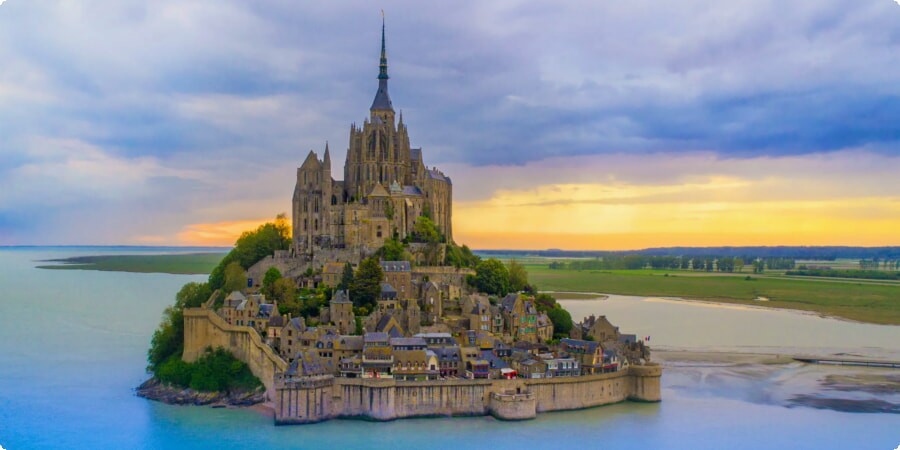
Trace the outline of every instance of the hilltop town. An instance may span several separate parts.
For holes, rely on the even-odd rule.
[[[210,276],[210,289],[216,289],[202,305],[184,308],[183,361],[193,362],[214,348],[222,348],[244,362],[265,387],[267,397],[274,405],[276,423],[309,423],[334,417],[359,416],[381,419],[426,415],[492,414],[503,419],[531,419],[538,411],[587,407],[630,399],[658,401],[660,368],[650,361],[649,348],[634,335],[623,333],[603,316],[589,316],[576,325],[553,297],[528,284],[525,269],[512,261],[508,266],[493,258],[483,261],[464,246],[457,246],[452,239],[452,180],[440,171],[424,165],[422,148],[412,148],[402,114],[396,119],[388,88],[387,54],[383,27],[378,88],[368,117],[361,126],[352,125],[342,181],[332,179],[330,147],[326,144],[322,160],[312,150],[297,171],[293,197],[289,244],[266,255],[234,256],[242,242]]]

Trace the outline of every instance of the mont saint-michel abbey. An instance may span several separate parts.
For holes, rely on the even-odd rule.
[[[355,260],[380,248],[391,237],[402,239],[412,232],[416,220],[423,215],[429,215],[449,242],[452,238],[452,184],[450,178],[435,168],[428,168],[424,161],[422,148],[411,148],[408,130],[401,113],[396,115],[388,90],[388,68],[383,25],[378,87],[367,118],[361,125],[351,124],[342,182],[333,178],[330,151],[327,143],[321,161],[312,150],[298,169],[292,209],[294,255],[310,261],[316,260],[319,253],[328,253],[330,259]]]

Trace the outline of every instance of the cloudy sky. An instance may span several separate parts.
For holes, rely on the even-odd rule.
[[[437,165],[454,179],[455,239],[477,248],[615,249],[683,245],[900,245],[900,6],[894,0],[556,1],[433,2],[149,1],[6,0],[0,4],[0,244],[230,244],[238,232],[289,208],[296,169],[310,149],[321,152],[328,140],[336,161],[343,161],[351,122],[362,123],[376,89],[381,7],[386,11],[391,97],[410,128],[412,145],[423,147],[427,165]]]

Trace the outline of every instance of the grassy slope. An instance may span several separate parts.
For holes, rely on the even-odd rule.
[[[814,311],[860,321],[884,324],[900,324],[900,286],[890,286],[859,283],[853,281],[824,283],[811,280],[801,280],[789,278],[752,276],[752,281],[745,281],[746,274],[736,275],[713,275],[705,276],[690,272],[634,271],[589,271],[551,270],[544,266],[528,265],[529,277],[541,290],[609,293],[616,294],[666,296],[749,304]],[[759,296],[770,298],[770,302],[762,303],[752,300]],[[671,274],[665,278],[664,273]]]
[[[93,270],[150,273],[191,274],[208,274],[224,256],[224,253],[193,253],[190,254],[136,255],[110,255],[77,257],[58,260],[63,264],[37,266],[41,268],[63,270]]]

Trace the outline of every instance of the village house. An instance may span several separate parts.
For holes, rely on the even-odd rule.
[[[533,301],[524,296],[517,294],[510,294],[501,300],[500,304],[504,322],[507,326],[507,331],[512,338],[517,341],[534,342],[543,342],[546,340],[540,340],[537,331],[537,323],[538,313]],[[552,339],[552,323],[549,332]]]
[[[454,378],[460,376],[461,361],[460,348],[456,346],[442,346],[430,348],[429,350],[436,354],[438,360],[440,377],[445,378]]]
[[[364,344],[361,364],[362,376],[365,378],[391,378],[394,360],[389,337],[388,333],[378,332],[364,334]]]
[[[604,344],[617,342],[620,336],[619,329],[610,323],[606,316],[602,315],[598,317],[594,315],[590,315],[581,322],[578,326],[582,331],[582,337],[589,336],[596,341]]]
[[[576,358],[566,355],[555,355],[549,354],[542,358],[547,366],[546,377],[550,378],[559,377],[568,377],[581,375],[581,370],[579,362]]]
[[[416,298],[416,294],[413,290],[412,285],[412,278],[411,267],[409,261],[383,261],[380,263],[384,277],[384,282],[390,285],[396,292],[396,298],[401,299],[412,299]]]
[[[602,373],[604,356],[602,347],[600,343],[595,341],[578,340],[567,338],[560,339],[560,346],[561,350],[571,355],[579,360],[582,374],[589,374]]]

